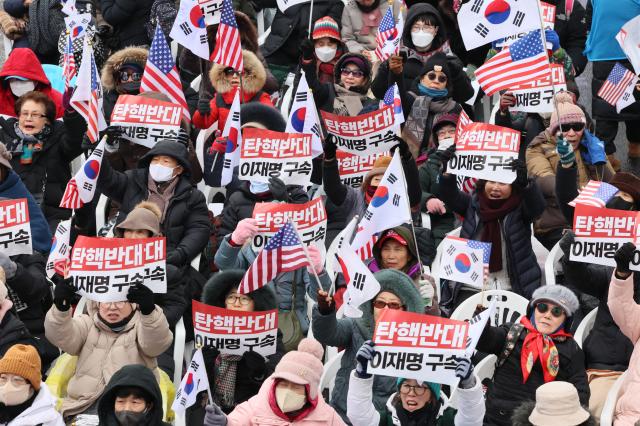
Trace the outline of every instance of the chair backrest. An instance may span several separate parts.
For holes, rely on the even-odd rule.
[[[619,377],[609,391],[602,410],[600,418],[600,426],[612,426],[616,407],[617,401],[621,394],[621,390],[623,382],[628,373],[626,372]]]
[[[320,381],[319,388],[319,392],[322,393],[324,389],[328,389],[329,393],[329,401],[333,390],[335,382],[335,378],[340,367],[342,358],[344,351],[339,352],[328,361],[324,366],[322,375]]]
[[[483,304],[486,308],[494,299],[496,302],[496,311],[494,316],[489,319],[492,326],[497,326],[509,322],[515,322],[525,315],[529,301],[523,297],[515,293],[504,290],[489,290],[482,292],[476,293],[458,306],[451,316],[452,319],[465,320],[472,318],[474,312],[478,304]]]
[[[597,307],[587,314],[580,323],[574,335],[574,339],[578,345],[582,348],[584,341],[592,329],[593,329],[598,309]]]
[[[561,269],[560,260],[563,255],[563,251],[561,250],[558,242],[554,246],[550,252],[545,262],[544,267],[545,281],[546,285],[556,285],[556,272]]]

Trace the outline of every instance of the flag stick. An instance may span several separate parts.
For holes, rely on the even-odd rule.
[[[220,152],[216,151],[210,171],[211,172],[213,172],[216,164],[219,153]],[[215,144],[215,141],[214,142]]]
[[[308,252],[307,248],[303,242],[295,223],[295,222],[288,218],[288,221],[291,223],[294,230],[297,236],[301,243],[305,256],[311,267],[314,276],[317,282],[319,287],[322,288],[322,286],[318,275],[314,267]],[[333,283],[330,289],[333,288]],[[329,293],[330,296],[333,293]]]
[[[310,5],[309,23],[308,30],[308,38],[311,38],[312,32],[312,18],[313,12],[314,0],[311,0]]]

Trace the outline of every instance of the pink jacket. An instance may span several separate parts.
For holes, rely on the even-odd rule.
[[[325,402],[321,395],[318,396],[318,403],[315,409],[303,419],[295,422],[290,422],[276,415],[271,409],[269,403],[269,393],[273,385],[273,378],[268,378],[262,385],[257,395],[237,406],[227,417],[227,426],[278,426],[297,425],[312,426],[319,425],[346,426],[340,416],[336,413],[334,409]]]
[[[621,391],[621,396],[616,405],[614,426],[633,426],[640,418],[640,404],[638,404],[638,395],[640,395],[640,305],[636,304],[633,299],[634,285],[633,273],[625,280],[617,279],[614,272],[609,290],[608,304],[612,317],[624,335],[628,337],[635,346],[629,364]]]

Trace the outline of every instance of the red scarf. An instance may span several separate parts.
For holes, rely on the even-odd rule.
[[[555,380],[560,367],[559,353],[553,340],[563,341],[573,336],[563,330],[561,330],[550,335],[544,335],[537,330],[526,317],[522,317],[520,321],[528,331],[523,344],[521,352],[521,366],[523,377],[523,383],[526,383],[536,361],[539,357],[542,368],[545,383]]]
[[[496,272],[503,269],[502,260],[502,244],[501,231],[499,221],[504,219],[506,215],[517,208],[521,203],[521,196],[518,194],[512,194],[508,199],[490,199],[485,193],[483,189],[479,193],[479,219],[482,223],[483,227],[480,240],[484,242],[489,242],[492,244],[491,249],[489,267],[489,272]]]

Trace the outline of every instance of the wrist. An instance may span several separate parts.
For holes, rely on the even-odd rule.
[[[631,275],[631,271],[628,271],[620,270],[617,268],[616,267],[615,273],[615,277],[622,280],[626,280]]]

